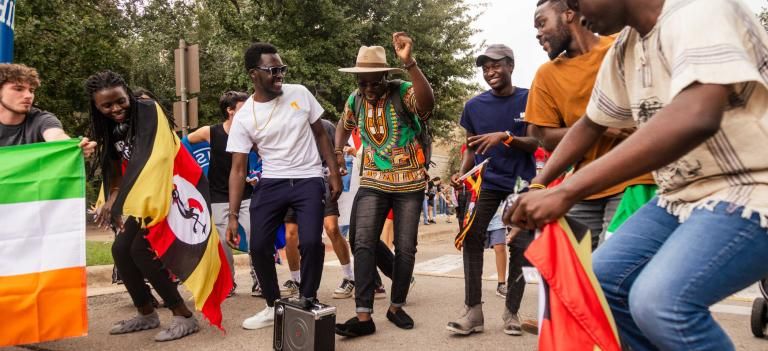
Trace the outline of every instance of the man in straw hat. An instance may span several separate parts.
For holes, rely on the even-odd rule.
[[[419,141],[434,105],[433,91],[412,55],[413,40],[405,33],[393,33],[393,47],[404,69],[390,67],[387,63],[384,47],[360,47],[355,67],[339,69],[343,72],[355,74],[359,88],[349,96],[336,133],[336,160],[344,168],[342,147],[354,128],[360,128],[363,145],[362,176],[352,215],[357,226],[353,246],[356,283],[355,295],[357,316],[336,327],[336,334],[351,337],[370,335],[376,331],[372,318],[376,268],[375,249],[390,207],[394,212],[394,242],[396,249],[390,307],[386,318],[402,329],[413,329],[413,320],[402,308],[406,301],[415,261],[419,217],[427,179],[425,149],[429,146]],[[388,79],[388,73],[408,71],[413,83]]]

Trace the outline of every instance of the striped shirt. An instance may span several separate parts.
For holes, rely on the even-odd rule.
[[[667,0],[655,27],[644,37],[628,26],[620,34],[604,60],[587,110],[588,117],[600,125],[619,128],[636,126],[640,128],[687,87],[696,82],[731,86],[731,95],[719,131],[710,139],[676,161],[655,171],[654,177],[659,187],[659,204],[683,221],[697,208],[711,209],[721,201],[743,208],[743,216],[760,213],[762,226],[768,228],[768,158],[764,155],[768,147],[768,34],[748,8],[739,0]]]

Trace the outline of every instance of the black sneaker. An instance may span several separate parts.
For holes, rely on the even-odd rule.
[[[400,307],[394,314],[389,309],[386,314],[387,319],[398,327],[402,329],[413,329],[414,325],[413,319]]]
[[[236,293],[237,284],[233,282],[232,288],[231,289],[227,296],[227,298],[234,296]]]
[[[507,295],[507,287],[506,283],[498,283],[497,288],[495,294],[500,297],[506,299]]]
[[[348,337],[356,337],[370,335],[375,333],[376,329],[375,325],[372,319],[367,321],[359,321],[357,317],[353,317],[342,324],[336,324],[335,331],[337,335]]]
[[[258,282],[253,284],[251,292],[251,296],[255,297],[259,297],[263,295],[262,290]]]

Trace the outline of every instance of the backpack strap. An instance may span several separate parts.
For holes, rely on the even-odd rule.
[[[400,91],[403,81],[401,80],[390,80],[389,83],[389,92],[390,100],[395,111],[399,119],[412,129],[416,129],[415,121],[414,120],[414,116],[406,110],[403,104],[402,97]]]
[[[358,119],[363,107],[363,98],[362,94],[358,88],[354,92],[354,100],[352,108],[355,114],[355,119]],[[365,156],[364,148],[363,147],[362,157],[360,161],[359,176],[362,176]],[[357,127],[360,128],[360,126]]]
[[[417,116],[407,111],[403,104],[402,97],[400,92],[403,81],[401,80],[393,80],[389,82],[390,95],[389,99],[397,115],[399,120],[413,130],[417,130],[417,126],[416,122]],[[416,137],[422,147],[425,159],[425,168],[429,169],[431,165],[436,165],[431,161],[432,147],[431,148],[432,138],[428,122],[420,120],[418,132]]]
[[[353,105],[352,107],[355,113],[355,119],[359,118],[359,115],[362,110],[363,106],[363,98],[362,93],[358,90],[360,89],[357,89],[353,92],[354,96],[354,100]]]

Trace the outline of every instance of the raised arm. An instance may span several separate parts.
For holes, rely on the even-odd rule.
[[[398,57],[408,72],[412,81],[417,108],[420,112],[429,111],[433,111],[435,100],[433,91],[427,79],[421,71],[412,55],[413,41],[405,32],[398,32],[393,34],[393,45]]]

